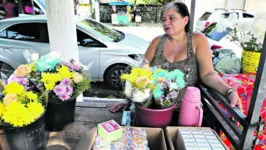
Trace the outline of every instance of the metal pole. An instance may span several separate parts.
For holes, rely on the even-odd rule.
[[[253,134],[257,126],[256,125],[259,121],[259,119],[261,107],[265,97],[266,85],[266,60],[265,62],[266,56],[266,39],[264,36],[264,42],[263,47],[261,51],[261,56],[259,64],[255,82],[252,96],[248,113],[247,118],[247,120],[251,126],[248,128],[244,128],[243,133],[242,131],[243,134],[240,145],[243,150],[251,149],[251,147],[253,140]]]
[[[193,31],[194,24],[195,10],[196,0],[191,0],[190,16],[190,30]]]

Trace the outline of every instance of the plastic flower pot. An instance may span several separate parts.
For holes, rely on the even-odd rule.
[[[48,103],[47,110],[45,117],[45,129],[48,131],[62,131],[66,125],[67,125],[73,122],[74,120],[75,113],[76,99],[72,99],[74,100],[63,101],[58,103]]]
[[[47,144],[48,140],[48,134],[45,134],[45,129],[44,116],[46,115],[42,115],[40,118],[31,124],[24,127],[22,127],[3,129],[4,135],[6,139],[7,143],[7,147],[11,150],[44,150]],[[1,150],[1,146],[0,148]]]
[[[170,124],[172,117],[173,111],[176,107],[176,104],[168,108],[164,109],[152,109],[140,106],[136,104],[135,106],[136,116],[136,121],[137,125],[141,126],[150,127],[157,127],[164,128]]]

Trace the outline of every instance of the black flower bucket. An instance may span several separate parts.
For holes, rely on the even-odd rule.
[[[71,100],[54,103],[48,103],[47,110],[45,117],[45,129],[48,131],[62,131],[66,125],[70,124],[70,123],[74,122],[75,111],[76,103],[76,99]]]
[[[44,150],[47,144],[48,140],[48,135],[45,131],[45,127],[44,116],[46,115],[42,115],[40,118],[31,124],[24,127],[13,128],[3,129],[4,136],[6,140],[6,148],[10,150]]]

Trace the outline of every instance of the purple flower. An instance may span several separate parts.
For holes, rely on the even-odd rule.
[[[71,97],[67,94],[61,94],[60,93],[59,98],[64,101],[69,99]]]
[[[26,90],[29,85],[29,80],[27,78],[23,77],[19,77],[13,74],[9,77],[8,82],[8,84],[12,82],[16,82],[21,85],[23,85]]]
[[[79,65],[75,65],[75,61],[70,61],[72,62],[62,62],[62,64],[68,67],[70,71],[80,70],[81,67]]]
[[[67,78],[63,79],[60,83],[61,85],[68,86],[70,85],[71,81],[69,78]]]
[[[71,95],[72,95],[73,91],[73,90],[71,86],[66,86],[66,94]]]
[[[57,96],[58,95],[65,94],[66,92],[66,87],[64,85],[58,84],[60,85],[56,85],[53,90]]]

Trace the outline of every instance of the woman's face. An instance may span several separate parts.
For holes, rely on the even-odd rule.
[[[164,11],[162,19],[163,25],[164,30],[167,35],[172,35],[181,32],[182,30],[185,31],[185,27],[188,22],[189,19],[188,16],[182,17],[179,13],[178,14],[174,8],[169,8]]]

